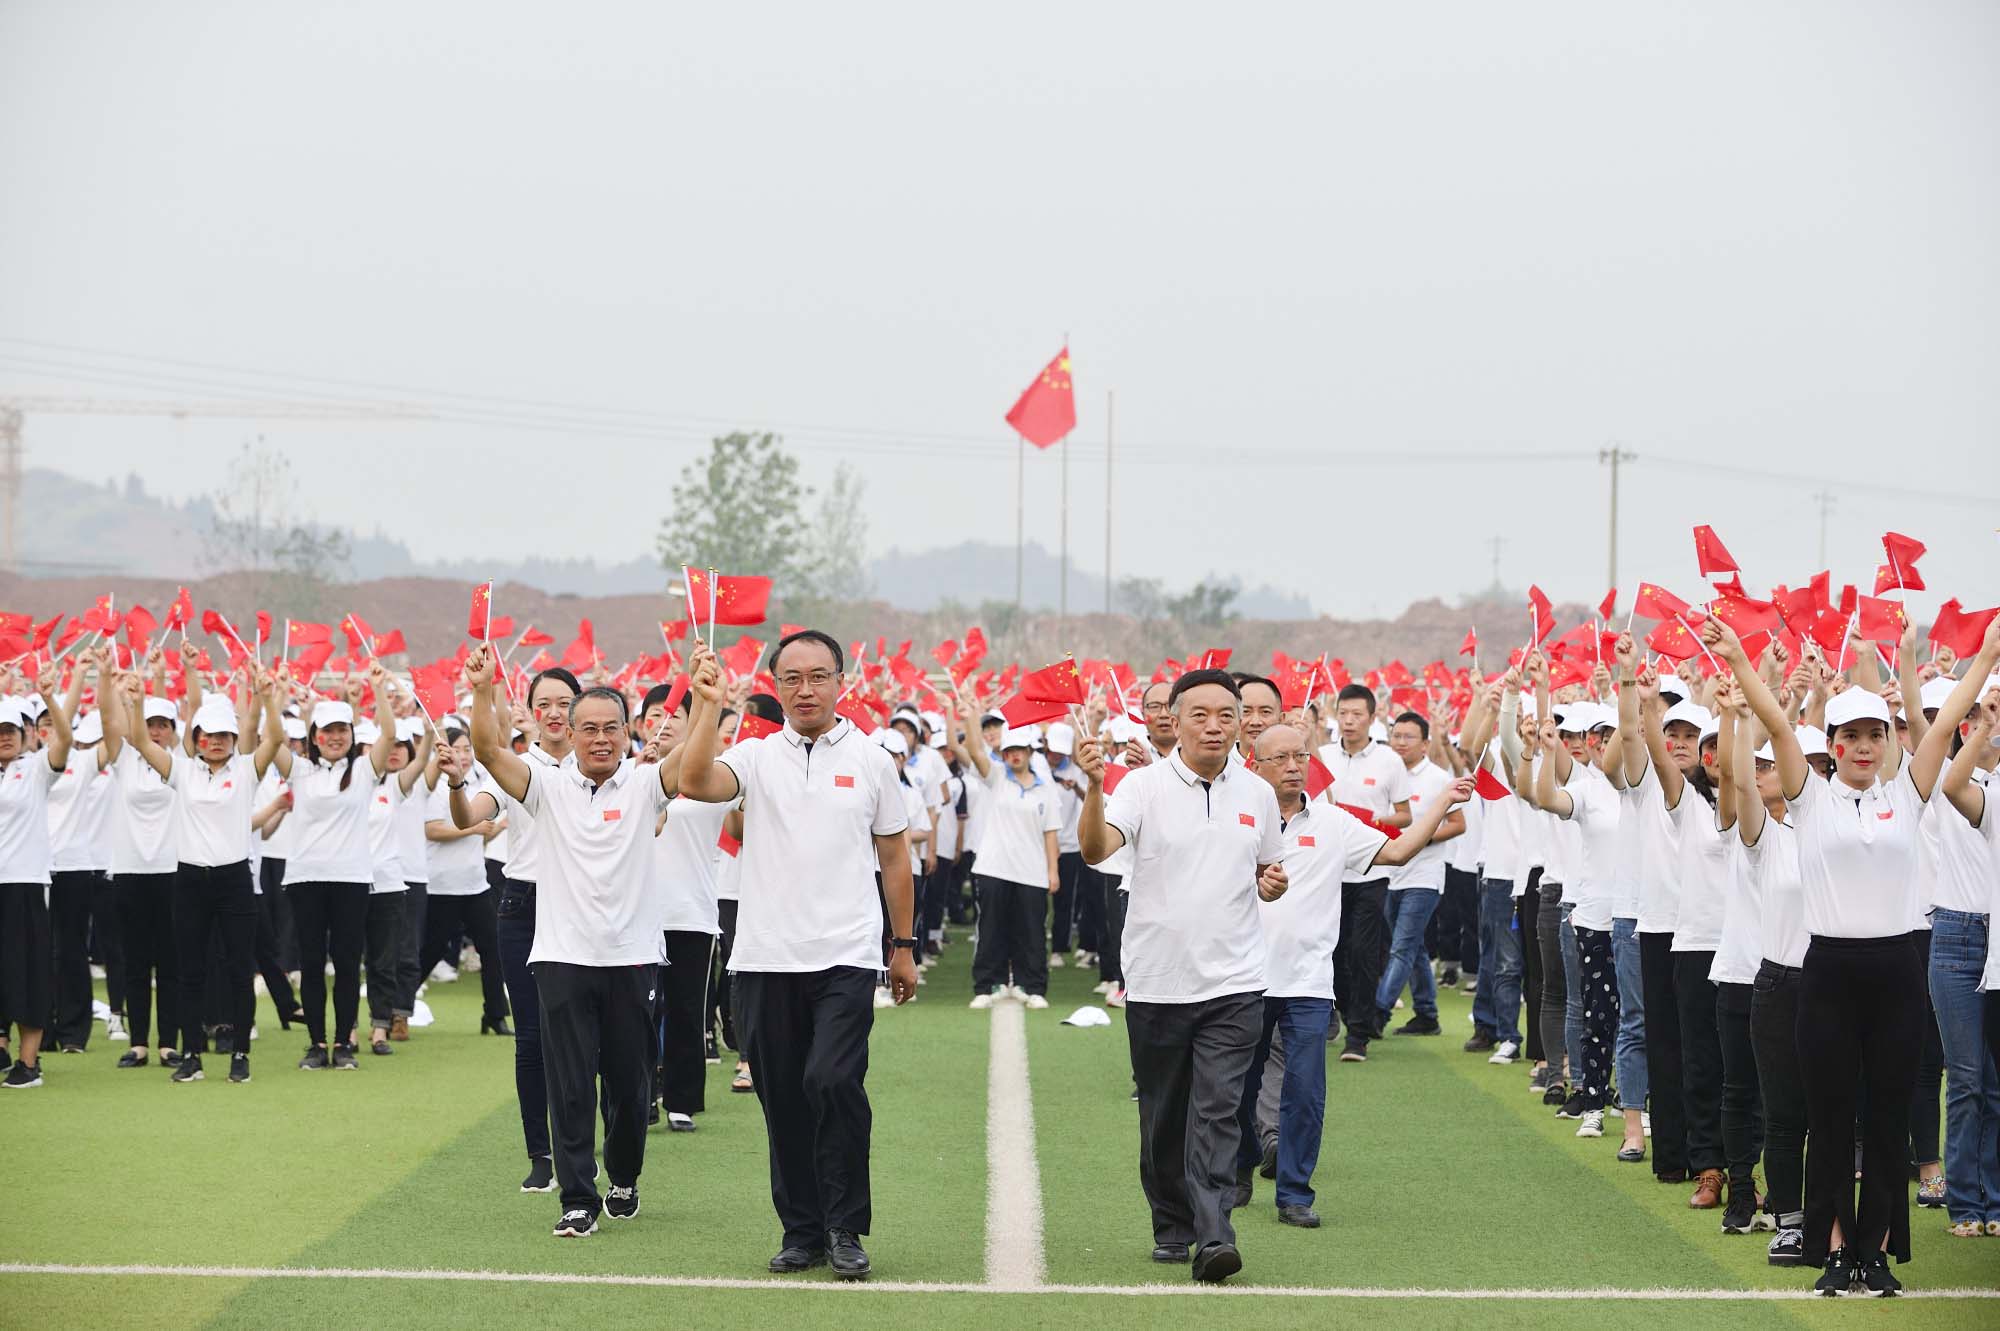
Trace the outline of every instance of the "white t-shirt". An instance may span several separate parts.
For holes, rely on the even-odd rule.
[[[639,766],[629,757],[599,786],[588,781],[575,764],[528,763],[529,785],[522,802],[538,823],[536,933],[529,960],[599,967],[654,964],[665,959],[662,921],[666,914],[663,885],[654,867],[653,831],[659,810],[666,801],[656,765]]]
[[[1334,994],[1333,955],[1339,936],[1342,880],[1351,872],[1364,881],[1379,851],[1389,841],[1386,835],[1325,801],[1309,802],[1282,827],[1284,867],[1289,881],[1286,893],[1275,902],[1258,901],[1258,915],[1265,945],[1265,996],[1333,998]]]
[[[1335,779],[1329,795],[1334,802],[1365,809],[1378,819],[1395,811],[1395,806],[1408,800],[1410,791],[1408,771],[1401,758],[1389,746],[1371,742],[1357,753],[1349,754],[1337,739],[1319,749],[1319,756]],[[1386,878],[1386,874],[1376,870],[1375,878]],[[1374,879],[1347,879],[1351,882],[1370,881]]]
[[[334,764],[316,763],[301,754],[293,758],[290,781],[294,805],[285,822],[293,826],[294,838],[286,864],[284,884],[327,882],[371,885],[374,880],[368,821],[376,790],[374,771],[365,752],[353,757],[353,771],[346,790],[339,787],[349,760],[344,757]]]
[[[873,838],[899,835],[907,830],[907,817],[893,758],[844,719],[810,744],[788,724],[780,732],[732,746],[718,757],[737,777],[744,815],[738,924],[730,965],[732,971],[801,973],[844,967],[883,969],[883,919],[876,881],[879,862]]]
[[[1944,795],[1940,778],[1919,827],[1930,850],[1935,869],[1930,904],[1935,907],[1972,914],[1987,914],[1997,867],[1984,838]],[[1997,786],[1991,773],[1975,769],[1972,778],[1990,801]]]
[[[1993,789],[1989,784],[1978,829],[1992,858],[1993,870],[1989,879],[1988,915],[1989,925],[1989,943],[1985,965],[1978,986],[1981,992],[2000,990],[2000,948],[1990,944],[1990,929],[1993,921],[2000,920],[2000,813],[1996,813],[1992,797]]]
[[[1449,867],[1464,873],[1478,875],[1482,862],[1487,800],[1476,798],[1463,805],[1460,811],[1465,825],[1461,834],[1445,844],[1446,860]],[[1413,805],[1413,816],[1417,813]]]
[[[1085,779],[1080,769],[1072,762],[1066,762],[1062,766],[1052,769],[1052,776],[1056,781],[1057,797],[1061,818],[1058,834],[1058,853],[1080,853],[1079,825]]]
[[[1724,914],[1721,934],[1708,977],[1711,983],[1753,983],[1762,958],[1763,936],[1760,885],[1750,866],[1739,836],[1732,829],[1727,838],[1729,850],[1724,889]]]
[[[398,833],[399,811],[403,805],[421,800],[424,793],[420,784],[406,796],[402,789],[398,773],[387,773],[378,781],[369,813],[369,837],[372,874],[371,893],[397,892],[407,890],[401,854],[401,841]]]
[[[738,902],[740,893],[740,847],[733,849],[718,844],[716,852],[716,893],[718,901]]]
[[[1645,834],[1646,806],[1659,804],[1656,775],[1648,762],[1638,783],[1621,788],[1615,787],[1619,800],[1619,821],[1614,873],[1613,916],[1617,919],[1638,920],[1644,879]]]
[[[1512,884],[1511,895],[1518,898],[1524,889],[1528,871],[1522,859],[1519,826],[1523,810],[1520,798],[1511,796],[1490,801],[1478,796],[1477,801],[1483,805],[1483,845],[1482,877]],[[1503,761],[1495,764],[1495,777],[1511,791],[1512,786]]]
[[[665,910],[661,926],[666,931],[720,934],[717,887],[718,844],[724,819],[739,802],[711,804],[676,796],[667,806],[667,822],[654,840],[655,873],[661,878]]]
[[[110,871],[112,823],[118,793],[107,771],[100,769],[98,748],[73,747],[66,766],[49,790],[47,803],[53,871]]]
[[[1719,829],[1717,810],[1691,785],[1686,785],[1675,814],[1680,850],[1681,886],[1672,952],[1714,951],[1720,947],[1730,858],[1729,842],[1738,839],[1733,829],[1726,834]]]
[[[142,756],[132,743],[124,743],[110,767],[111,776],[123,802],[123,817],[115,820],[112,873],[121,876],[172,874],[179,862],[174,789]]]
[[[959,836],[962,826],[958,813],[958,803],[965,790],[965,784],[961,777],[948,774],[943,805],[939,808],[936,853],[941,861],[954,861],[959,855]]]
[[[257,807],[259,786],[253,756],[235,753],[219,768],[211,768],[207,762],[171,749],[170,783],[176,794],[178,860],[196,867],[215,868],[249,861],[252,817]],[[360,778],[365,791],[366,772]]]
[[[1044,834],[1061,831],[1061,791],[1051,780],[1030,774],[1033,783],[1024,789],[1004,763],[993,763],[985,780],[987,815],[982,839],[977,845],[976,873],[983,877],[1045,889],[1050,879]]]
[[[496,799],[499,815],[506,820],[508,853],[505,876],[518,882],[536,883],[539,837],[535,828],[533,815],[521,804],[496,785],[488,785],[486,792]],[[521,756],[525,761],[542,766],[555,767],[574,764],[573,754],[558,759],[541,748],[538,743],[531,745]],[[438,785],[442,788],[447,784],[441,780]]]
[[[56,777],[45,752],[24,753],[0,769],[0,883],[47,885],[50,881],[51,859],[47,797]]]
[[[1912,781],[1906,759],[1892,779],[1861,791],[1810,772],[1797,799],[1787,801],[1799,836],[1799,853],[1807,929],[1814,936],[1849,938],[1886,938],[1908,933],[1921,906],[1917,876],[1918,823],[1925,806]]]
[[[1425,845],[1407,864],[1389,871],[1388,887],[1391,891],[1419,887],[1443,891],[1444,873],[1453,841]],[[1448,799],[1453,778],[1442,768],[1425,758],[1414,768],[1405,768],[1411,817],[1413,822],[1425,815],[1435,803]]]
[[[1571,797],[1572,811],[1563,822],[1576,834],[1578,849],[1574,875],[1564,882],[1564,899],[1572,903],[1572,927],[1608,932],[1613,924],[1621,806],[1619,794],[1595,765],[1573,761],[1570,781],[1562,788]]]
[[[1640,788],[1640,797],[1631,809],[1638,821],[1641,844],[1641,878],[1637,929],[1639,933],[1673,934],[1677,927],[1680,902],[1680,838],[1675,812],[1668,809],[1658,777],[1649,764],[1650,781]],[[1683,781],[1680,805],[1685,806],[1689,800],[1705,805],[1701,796]]]
[[[432,896],[473,896],[489,889],[485,869],[485,844],[479,835],[467,835],[445,842],[427,840],[428,893]],[[453,826],[446,783],[441,781],[426,797],[426,821],[443,821],[448,828]],[[469,797],[495,790],[493,784],[482,766],[474,764],[462,793]]]
[[[1745,848],[1745,862],[1756,883],[1761,915],[1760,959],[1793,968],[1801,966],[1810,939],[1805,925],[1803,893],[1799,870],[1797,835],[1792,826],[1767,817],[1756,843]]]
[[[428,841],[425,835],[431,793],[443,785],[441,780],[437,786],[426,786],[424,778],[420,773],[406,796],[395,803],[393,813],[396,848],[404,884],[428,884]]]
[[[1128,775],[1105,803],[1105,822],[1118,829],[1135,853],[1121,957],[1130,1001],[1186,1004],[1265,988],[1263,932],[1257,909],[1258,867],[1280,861],[1283,851],[1276,797],[1269,783],[1241,766],[1227,766],[1212,782],[1199,778],[1177,754]]]
[[[288,858],[290,847],[294,839],[294,822],[291,812],[287,812],[271,835],[262,838],[261,853],[263,857],[281,861]],[[289,784],[280,776],[275,761],[267,770],[255,791],[252,813],[266,807],[289,791]]]
[[[901,779],[900,786],[908,828],[909,861],[913,875],[921,873],[923,856],[921,848],[922,838],[928,837],[930,809],[926,806],[921,788],[905,779]]]

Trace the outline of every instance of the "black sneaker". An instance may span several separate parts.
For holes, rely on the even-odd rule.
[[[1458,968],[1454,966],[1447,966],[1438,980],[1441,987],[1449,988],[1457,986],[1460,981],[1460,973]]]
[[[837,1277],[846,1280],[857,1280],[867,1277],[871,1270],[869,1258],[853,1232],[840,1229],[827,1230],[827,1259]]]
[[[1467,1040],[1462,1046],[1463,1052],[1474,1053],[1490,1052],[1496,1047],[1497,1041],[1492,1033],[1483,1029],[1476,1031],[1474,1036]]]
[[[121,1069],[143,1067],[149,1063],[149,1057],[147,1053],[141,1050],[128,1049],[117,1062],[116,1066]]]
[[[554,1236],[570,1238],[591,1236],[597,1229],[597,1213],[588,1207],[576,1207],[565,1210],[553,1230]]]
[[[185,1056],[170,1078],[173,1083],[182,1083],[203,1080],[204,1075],[200,1053]]]
[[[1792,1215],[1783,1218],[1777,1231],[1768,1248],[1767,1259],[1769,1265],[1786,1267],[1802,1265],[1804,1261],[1804,1245],[1802,1225],[1803,1215]]]
[[[251,1080],[251,1076],[248,1056],[244,1053],[236,1053],[231,1056],[228,1079],[231,1083],[240,1084],[247,1083]]]
[[[1755,1226],[1756,1211],[1754,1197],[1742,1188],[1731,1188],[1720,1229],[1726,1234],[1741,1234],[1750,1232]]]
[[[1579,1092],[1568,1096],[1557,1110],[1556,1117],[1560,1119],[1580,1120],[1586,1112],[1583,1101],[1583,1097]]]
[[[1532,1069],[1528,1088],[1531,1094],[1543,1093],[1547,1090],[1551,1077],[1551,1071],[1547,1064]]]
[[[532,1157],[529,1175],[523,1180],[520,1190],[524,1193],[547,1193],[555,1190],[551,1157]]]
[[[9,1089],[22,1089],[42,1086],[42,1077],[39,1064],[31,1065],[17,1061],[12,1063],[4,1081],[0,1081],[0,1086]]]
[[[12,1065],[11,1053],[7,1046],[0,1045],[0,1072],[7,1071]]]
[[[1846,1248],[1834,1249],[1829,1255],[1822,1274],[1816,1282],[1814,1288],[1821,1296],[1836,1297],[1848,1293],[1859,1283],[1860,1270],[1853,1257]]]
[[[610,1218],[616,1220],[628,1220],[634,1218],[640,1211],[640,1201],[636,1185],[622,1187],[614,1184],[609,1188],[604,1205],[604,1212]]]
[[[355,1046],[345,1044],[332,1047],[331,1065],[334,1070],[358,1070],[359,1065]]]
[[[1892,1273],[1886,1253],[1878,1250],[1861,1266],[1859,1274],[1862,1285],[1871,1293],[1878,1297],[1894,1297],[1903,1289],[1900,1280]]]
[[[1396,1029],[1394,1033],[1398,1035],[1427,1036],[1441,1035],[1442,1029],[1436,1018],[1418,1015]]]
[[[330,1066],[329,1051],[323,1046],[313,1045],[308,1048],[304,1057],[299,1061],[298,1066],[301,1070],[323,1070]]]
[[[1542,1101],[1545,1106],[1564,1106],[1571,1097],[1565,1084],[1558,1078],[1551,1078],[1546,1084],[1543,1092]]]
[[[705,1062],[710,1065],[720,1065],[720,1050],[715,1036],[712,1031],[705,1038]]]

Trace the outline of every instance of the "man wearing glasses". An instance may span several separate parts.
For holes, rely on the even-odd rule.
[[[768,1268],[783,1275],[827,1263],[843,1279],[861,1279],[871,1270],[858,1237],[870,1231],[869,1153],[871,1113],[864,1085],[877,975],[883,968],[883,910],[886,903],[892,934],[887,966],[893,1001],[901,1005],[916,994],[917,969],[907,817],[894,759],[835,711],[843,687],[841,647],[826,633],[806,629],[781,638],[768,661],[787,720],[782,731],[719,751],[714,728],[696,727],[682,748],[678,790],[691,799],[720,803],[744,797],[738,923],[731,957],[737,1025],[767,1122],[774,1207],[784,1229],[783,1245]],[[706,647],[697,647],[690,661],[692,690],[708,704],[721,704],[720,673]]]

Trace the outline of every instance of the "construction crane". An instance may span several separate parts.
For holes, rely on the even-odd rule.
[[[10,574],[17,571],[16,547],[22,479],[23,423],[28,414],[120,416],[316,421],[384,421],[433,419],[433,412],[397,404],[260,400],[162,401],[13,395],[0,397],[0,567]]]

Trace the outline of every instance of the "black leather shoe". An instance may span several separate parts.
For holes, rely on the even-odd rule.
[[[1193,1280],[1205,1283],[1219,1283],[1242,1269],[1242,1262],[1239,1252],[1233,1245],[1225,1243],[1215,1243],[1203,1247],[1195,1256],[1192,1269]]]
[[[1278,1215],[1281,1223],[1302,1228],[1318,1228],[1321,1223],[1320,1217],[1311,1207],[1303,1205],[1281,1205],[1278,1209]]]
[[[1162,1243],[1155,1246],[1152,1252],[1152,1260],[1157,1263],[1178,1265],[1187,1263],[1189,1259],[1189,1246],[1182,1243]]]
[[[1231,1210],[1245,1209],[1250,1205],[1253,1194],[1254,1170],[1239,1170],[1231,1202]]]
[[[772,1273],[787,1274],[800,1272],[826,1264],[828,1254],[822,1249],[817,1250],[798,1246],[785,1246],[769,1261],[768,1268]]]
[[[1265,1144],[1257,1173],[1265,1179],[1275,1179],[1277,1169],[1278,1141],[1274,1138]]]
[[[489,1018],[482,1016],[480,1026],[481,1034],[492,1034],[500,1036],[512,1036],[516,1033],[509,1026],[505,1018]]]
[[[844,1230],[834,1229],[827,1232],[827,1259],[835,1274],[844,1280],[858,1280],[868,1276],[871,1269],[869,1259],[854,1233]]]

